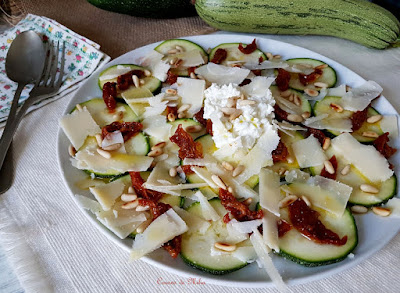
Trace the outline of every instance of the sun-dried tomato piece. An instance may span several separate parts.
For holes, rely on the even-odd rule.
[[[187,69],[189,76],[191,73],[195,73],[195,71],[197,67],[195,66],[191,67],[188,67]]]
[[[340,238],[338,234],[327,228],[325,226],[319,219],[319,213],[307,206],[307,205],[302,199],[298,198],[297,200],[292,203],[288,206],[289,211],[289,215],[290,221],[294,228],[304,235],[312,240],[317,243],[322,244],[330,244],[334,245],[339,246],[346,244],[347,240],[347,236]]]
[[[182,236],[180,235],[173,238],[173,239],[167,242],[163,245],[164,249],[172,256],[170,257],[176,258],[179,254],[181,250],[181,246]]]
[[[225,214],[223,218],[223,222],[226,224],[230,222],[231,221],[230,214],[229,212]]]
[[[278,70],[278,74],[275,81],[280,91],[285,91],[289,89],[289,84],[291,77],[290,73],[283,69],[279,68]]]
[[[277,147],[276,148],[272,153],[273,163],[276,163],[285,160],[289,154],[288,150],[285,144],[280,140]]]
[[[180,149],[179,150],[179,158],[182,160],[186,158],[203,158],[203,154],[202,147],[201,143],[197,142],[193,140],[192,136],[183,129],[182,124],[179,124],[177,129],[175,133],[171,138],[170,136],[170,141],[178,145]]]
[[[207,123],[207,119],[204,118],[204,107],[203,107],[195,114],[194,115],[195,120],[200,123],[205,127],[206,127]]]
[[[257,48],[256,41],[256,39],[254,39],[251,44],[249,44],[245,47],[244,48],[242,43],[239,44],[238,48],[242,53],[246,54],[250,54],[254,52]]]
[[[239,84],[239,86],[243,86],[247,85],[251,83],[251,80],[246,78],[246,79],[243,80],[242,83]]]
[[[102,91],[103,95],[103,99],[109,111],[111,112],[115,111],[116,105],[116,100],[117,94],[116,83],[114,82],[108,82],[104,84]]]
[[[133,187],[137,195],[142,198],[147,200],[154,201],[154,203],[157,203],[161,197],[162,197],[163,193],[157,191],[146,189],[143,185],[144,181],[140,174],[140,172],[129,172],[131,179],[132,183],[132,187]],[[148,204],[143,204],[144,206]]]
[[[262,56],[260,56],[258,60],[259,64],[260,64],[264,61],[264,57]]]
[[[220,48],[218,49],[217,49],[211,61],[210,62],[217,64],[221,64],[227,57],[227,51],[224,49]]]
[[[359,130],[364,122],[366,121],[368,117],[367,116],[369,106],[364,109],[365,110],[354,112],[352,115],[350,119],[351,119],[352,125],[352,130],[353,132]]]
[[[287,119],[288,113],[280,108],[276,103],[274,107],[275,118],[279,121],[285,120],[288,121]]]
[[[393,148],[388,145],[389,139],[389,132],[386,132],[378,137],[373,143],[374,147],[387,159],[388,159],[398,150],[395,148]]]
[[[322,146],[326,137],[326,136],[323,131],[322,131],[318,129],[307,127],[306,137],[309,137],[311,135],[318,139],[318,140],[321,145]]]
[[[307,75],[300,73],[298,74],[299,80],[302,84],[306,86],[307,85],[314,82],[320,77],[321,77],[323,73],[322,69],[315,68],[313,72]]]
[[[111,133],[118,130],[121,132],[125,142],[138,133],[142,130],[143,126],[141,123],[137,122],[122,122],[116,121],[112,123],[103,127],[102,130],[102,138],[104,139],[105,136],[109,133]]]
[[[168,114],[172,114],[176,117],[178,116],[177,109],[178,109],[177,107],[173,107],[167,106],[167,116]]]
[[[194,171],[190,168],[194,165],[182,165],[181,167],[182,171],[186,174],[184,175],[189,175],[194,174]]]
[[[224,189],[220,188],[219,191],[219,197],[221,201],[221,203],[225,208],[225,209],[229,211],[236,220],[241,221],[247,221],[257,219],[261,219],[263,216],[263,212],[262,210],[256,211],[251,211],[248,206],[243,203],[238,201],[233,195],[233,194],[228,191]]]
[[[178,76],[178,75],[174,73],[170,70],[168,70],[167,75],[167,79],[166,77],[165,83],[167,83],[171,85],[175,83],[176,83]]]
[[[332,165],[334,170],[334,173],[332,174],[327,171],[325,167],[323,168],[320,175],[326,178],[336,180],[337,175],[337,171],[338,165],[337,160],[335,155],[333,155],[329,160],[329,161]]]
[[[257,70],[251,70],[252,73],[257,76],[261,76],[261,70],[259,69]]]
[[[207,120],[206,129],[207,133],[211,135],[212,136],[213,136],[213,132],[212,127],[213,123],[212,123],[211,119],[209,119]]]
[[[133,82],[132,76],[135,75],[139,78],[141,78],[145,76],[144,72],[145,71],[136,69],[137,70],[132,70],[124,74],[117,77],[117,85],[119,90],[122,91],[128,89],[131,85],[135,84]]]
[[[292,225],[285,221],[281,219],[277,221],[278,229],[278,237],[280,238],[284,236],[284,235],[292,229]]]

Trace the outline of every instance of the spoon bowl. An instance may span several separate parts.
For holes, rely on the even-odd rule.
[[[26,31],[19,34],[12,43],[7,54],[5,67],[8,78],[20,84],[24,84],[24,85],[36,82],[41,76],[44,67],[45,55],[45,51],[41,37],[33,31]]]

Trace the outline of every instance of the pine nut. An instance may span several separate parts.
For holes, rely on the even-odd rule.
[[[135,87],[138,87],[136,88],[140,87],[140,82],[138,76],[134,75],[132,75],[132,79]]]
[[[361,184],[360,186],[360,190],[366,193],[377,194],[379,193],[379,189],[378,189],[375,187],[368,184]]]
[[[178,105],[178,103],[176,102],[169,102],[167,105],[168,107],[173,108],[177,107]]]
[[[106,147],[101,148],[106,151],[112,151],[117,150],[121,148],[123,144],[121,143],[117,143],[110,145]]]
[[[98,148],[97,149],[98,154],[107,159],[110,159],[111,157],[111,155],[108,151]]]
[[[290,164],[294,163],[294,159],[290,156],[289,155],[286,159],[289,164]]]
[[[238,103],[239,105],[244,106],[248,105],[252,105],[256,104],[256,101],[252,100],[240,100]]]
[[[173,58],[169,61],[170,66],[171,65],[174,65],[178,60],[179,59],[175,57]]]
[[[281,96],[285,98],[287,98],[293,93],[289,90],[288,90],[281,92],[280,95]]]
[[[228,192],[233,193],[233,190],[231,186],[228,187]]]
[[[214,247],[220,250],[227,252],[232,252],[236,250],[236,245],[232,244],[233,245],[224,243],[218,242],[217,241],[214,245]]]
[[[151,76],[151,72],[150,71],[146,69],[145,71],[144,69],[144,75],[148,77],[149,76]]]
[[[191,133],[197,133],[203,130],[203,127],[200,125],[191,125],[185,128],[186,132]]]
[[[146,228],[150,225],[151,222],[150,221],[146,221],[144,222],[137,227],[136,232],[137,233],[139,234],[144,232]]]
[[[284,208],[288,206],[298,199],[299,198],[295,195],[289,195],[287,196],[279,202],[279,208]]]
[[[349,173],[351,169],[351,167],[349,163],[348,165],[347,165],[342,169],[341,174],[345,176],[345,175],[349,174]]]
[[[168,54],[175,54],[179,51],[175,49],[170,49],[172,50],[168,50],[167,53]]]
[[[191,106],[192,105],[187,104],[183,104],[182,106],[178,108],[177,113],[182,113],[188,110]]]
[[[343,107],[335,103],[331,103],[330,106],[332,109],[339,113],[343,112],[344,111]]]
[[[326,160],[324,163],[325,170],[330,174],[335,174],[335,170],[332,164],[329,160]]]
[[[286,169],[282,167],[278,170],[278,175],[281,176],[283,176],[286,171]]]
[[[369,117],[367,120],[368,123],[372,124],[377,122],[381,120],[382,119],[382,115],[376,115]]]
[[[223,168],[227,170],[228,171],[233,171],[234,168],[233,167],[231,164],[225,161],[223,161],[222,164]]]
[[[328,84],[321,82],[315,82],[314,85],[316,87],[323,88],[327,88],[328,86]]]
[[[373,207],[372,210],[374,213],[380,216],[385,217],[389,216],[391,214],[391,210],[386,208],[380,207]]]
[[[113,115],[113,119],[116,120],[122,120],[124,113],[121,111],[117,112],[117,113]]]
[[[165,93],[169,95],[176,95],[177,93],[178,92],[174,89],[167,89]]]
[[[248,206],[252,203],[253,199],[252,198],[248,198],[245,200],[241,202],[246,205],[247,206]]]
[[[305,112],[304,112],[300,115],[304,118],[302,119],[306,119],[310,117],[311,115],[311,113],[307,111]]]
[[[370,131],[365,131],[367,132],[363,132],[362,135],[362,136],[372,138],[378,138],[379,136],[376,132]]]
[[[357,205],[355,205],[350,208],[353,213],[362,214],[364,214],[368,212],[368,208],[367,208],[363,206]]]
[[[327,150],[330,146],[331,142],[331,139],[329,137],[325,137],[323,143],[323,147],[322,145],[323,150]]]
[[[183,52],[184,50],[184,48],[178,45],[176,45],[175,49],[176,47],[176,51],[177,49],[179,52]]]
[[[308,207],[311,207],[311,202],[310,201],[306,196],[302,195],[301,198],[306,204]]]
[[[272,60],[273,58],[273,54],[269,52],[267,52],[266,55],[268,59],[268,60]]]
[[[163,150],[160,148],[156,148],[156,149],[151,151],[146,155],[149,157],[156,157],[161,155],[162,153],[163,155]]]
[[[161,141],[163,142],[160,142],[154,145],[151,149],[151,150],[160,149],[164,148],[166,146],[166,142],[165,141]]]
[[[225,183],[224,183],[220,177],[214,174],[211,177],[211,178],[216,185],[221,188],[225,190],[227,189],[227,187]]]
[[[301,106],[302,102],[299,96],[298,95],[294,95],[294,101],[295,105],[300,106]]]
[[[139,203],[139,201],[137,200],[133,200],[135,201],[128,202],[122,205],[121,208],[124,209],[133,209],[137,207]]]
[[[232,176],[235,177],[239,175],[244,171],[245,167],[242,165],[238,165],[233,171]]]
[[[319,95],[319,92],[317,90],[306,88],[304,91],[306,94],[312,97],[315,97]]]
[[[288,99],[290,102],[294,102],[294,94],[291,94],[288,98]]]
[[[236,110],[237,109],[233,108],[228,107],[230,108],[227,107],[223,107],[225,108],[221,108],[221,112],[222,112],[227,115],[230,115],[236,112]]]
[[[273,55],[273,59],[280,59],[283,57],[280,55]]]
[[[150,209],[149,206],[143,206],[139,205],[136,207],[136,211],[141,212],[146,211]]]
[[[125,202],[131,202],[137,199],[137,195],[135,194],[127,194],[125,193],[121,195],[121,200]]]
[[[135,193],[135,191],[133,187],[131,186],[129,186],[128,191],[128,193],[133,194]]]
[[[83,109],[82,106],[80,104],[76,104],[76,108],[80,113]]]
[[[184,112],[178,114],[178,118],[181,119],[186,117],[186,113]]]
[[[176,167],[173,167],[169,169],[169,174],[171,177],[175,177],[177,175],[177,171]]]
[[[242,110],[238,109],[234,112],[234,113],[229,116],[229,120],[232,121],[239,117],[242,113]]]
[[[145,83],[146,82],[142,79],[139,80],[140,85],[144,85]]]
[[[231,97],[232,98],[228,98],[227,103],[226,107],[227,106],[229,108],[235,107],[236,103],[236,99],[235,99]]]
[[[323,65],[316,66],[315,69],[324,69],[328,67],[328,65],[326,64],[321,64]]]
[[[98,146],[101,147],[102,143],[102,138],[101,134],[96,134],[95,137],[96,141]]]
[[[168,121],[172,122],[176,120],[176,118],[174,114],[173,113],[169,113],[167,116]]]
[[[69,155],[72,157],[74,157],[76,154],[76,149],[71,145],[69,145],[68,150]]]
[[[196,76],[194,72],[191,72],[190,74],[190,78],[195,79],[196,79]]]
[[[303,121],[303,117],[299,115],[295,114],[290,114],[287,116],[287,120],[291,121],[292,122],[301,122]]]

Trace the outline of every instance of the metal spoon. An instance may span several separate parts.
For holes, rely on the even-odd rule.
[[[41,77],[45,61],[45,51],[43,43],[39,35],[32,31],[26,31],[21,33],[13,40],[6,57],[5,67],[8,78],[18,83],[18,86],[13,99],[11,108],[3,134],[7,132],[7,128],[14,119],[17,111],[19,98],[25,86],[36,82]],[[3,193],[9,189],[12,183],[14,170],[13,165],[10,142],[10,144],[0,144],[0,164],[1,168],[0,173],[0,193]],[[6,151],[10,148],[9,152]]]

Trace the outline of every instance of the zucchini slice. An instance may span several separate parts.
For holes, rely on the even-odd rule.
[[[353,215],[347,208],[340,219],[327,213],[322,210],[317,210],[320,214],[319,220],[329,229],[338,234],[341,237],[348,236],[346,244],[339,246],[328,244],[319,244],[305,237],[299,232],[293,228],[283,236],[279,238],[279,246],[280,250],[279,254],[285,258],[305,266],[320,266],[338,262],[344,259],[354,250],[358,243],[358,234],[356,224]],[[288,209],[286,208],[280,210],[282,218],[288,221]]]
[[[117,82],[118,75],[121,75],[121,72],[127,73],[131,70],[146,70],[146,68],[137,65],[131,64],[118,64],[120,65],[115,65],[108,68],[102,71],[99,76],[98,83],[101,90],[102,90],[105,83],[110,82]],[[141,85],[140,88],[145,88],[154,93],[158,91],[161,87],[161,82],[156,78],[152,76],[143,77],[144,84]],[[134,89],[134,86],[130,87]]]
[[[323,69],[322,68],[323,73],[320,77],[313,82],[313,83],[306,86],[301,83],[298,77],[298,73],[291,73],[291,78],[289,84],[290,87],[297,90],[302,91],[307,88],[319,90],[320,88],[315,87],[313,84],[315,82],[320,82],[327,83],[328,87],[332,87],[336,84],[337,78],[336,72],[333,68],[329,66]],[[314,59],[306,58],[296,58],[292,59],[288,59],[287,62],[292,65],[297,64],[305,65],[314,68],[318,66],[326,64],[322,61]]]
[[[125,122],[138,122],[139,120],[138,116],[133,112],[129,106],[121,102],[117,102],[116,109],[115,113],[110,113],[107,107],[102,98],[94,98],[90,100],[79,104],[83,107],[87,107],[88,110],[95,122],[101,127],[105,126],[119,120],[123,120]],[[121,116],[116,119],[115,115],[119,112],[122,112]],[[72,112],[76,110],[76,106],[72,111]]]
[[[191,118],[180,118],[182,119],[177,119],[174,121],[169,122],[172,126],[170,132],[171,130],[171,136],[175,133],[179,125],[181,124],[183,129],[185,130],[188,126],[202,126],[202,124],[198,122]],[[195,139],[206,134],[206,130],[203,126],[203,130],[202,130],[199,132],[194,133],[190,133],[190,134],[194,140]]]
[[[353,188],[353,190],[351,194],[348,202],[352,205],[361,205],[367,207],[377,206],[381,205],[385,203],[392,198],[397,194],[397,179],[395,175],[383,182],[371,182],[364,176],[352,165],[350,165],[350,171],[347,175],[342,175],[340,171],[344,168],[347,164],[340,155],[335,154],[332,147],[330,147],[326,152],[327,157],[331,158],[334,154],[337,160],[338,165],[337,174],[336,180],[349,186]],[[363,184],[367,184],[373,186],[379,190],[379,193],[375,194],[366,193],[360,190],[360,186]],[[320,167],[311,167],[310,172],[314,175],[320,174],[323,167],[319,166]]]
[[[247,62],[254,63],[258,64],[261,61],[267,60],[266,56],[261,50],[257,49],[253,52],[250,54],[245,54],[241,52],[238,48],[240,43],[224,43],[217,46],[212,49],[209,55],[209,60],[213,59],[215,54],[218,49],[223,49],[227,51],[227,55],[226,59],[222,62],[219,64],[224,65],[228,65],[229,60],[230,61],[236,61],[245,63]],[[247,44],[242,44],[245,45]]]
[[[221,217],[221,219],[217,221],[212,221],[210,226],[204,234],[199,233],[199,231],[192,231],[189,226],[189,231],[182,235],[181,254],[183,261],[192,267],[211,274],[220,275],[229,273],[240,269],[246,266],[248,263],[240,261],[229,253],[223,253],[219,255],[211,255],[211,250],[214,246],[215,242],[227,242],[228,232],[225,224],[222,219],[222,218],[227,212],[218,199],[213,199],[209,201],[211,205]],[[188,207],[187,211],[201,217],[202,215],[200,204],[197,202]],[[237,247],[245,246],[249,246],[249,240],[237,244]]]
[[[346,119],[351,117],[354,112],[348,110],[344,110],[340,113],[336,111],[330,106],[332,103],[340,105],[341,97],[328,96],[323,99],[315,103],[313,109],[314,115],[316,116],[324,114],[327,114],[331,117],[337,119]],[[362,125],[360,129],[356,131],[351,133],[359,142],[366,143],[370,143],[376,139],[374,138],[362,136],[363,132],[371,131],[376,133],[382,136],[383,132],[380,127],[380,122],[372,123],[372,124],[365,121]],[[367,118],[380,114],[373,107],[369,107],[367,113]],[[332,136],[336,136],[341,133],[327,129],[327,132]]]
[[[302,108],[303,112],[307,112],[312,113],[312,108],[309,101],[308,100],[304,98],[303,93],[294,89],[289,89],[290,93],[292,93],[300,98],[301,104],[301,110]],[[281,92],[278,88],[277,86],[270,86],[270,89],[273,97],[280,96]]]
[[[163,42],[154,49],[156,51],[164,55],[164,57],[168,62],[176,58],[183,60],[183,65],[178,66],[178,68],[172,68],[172,72],[180,76],[189,76],[189,71],[188,73],[187,67],[183,66],[188,58],[190,58],[190,54],[187,53],[193,51],[200,53],[204,61],[204,64],[206,64],[208,60],[208,55],[202,47],[195,43],[187,40],[181,39],[170,39]]]
[[[128,155],[139,155],[144,156],[148,153],[150,149],[149,140],[145,134],[140,132],[125,142],[125,147]],[[121,173],[112,169],[110,165],[110,170],[104,173],[96,172],[92,170],[85,170],[85,172],[92,176],[99,178],[107,178],[120,177],[125,175],[125,173]],[[97,147],[97,142],[95,137],[88,137],[83,146],[78,150],[82,150],[88,148],[95,150]]]

